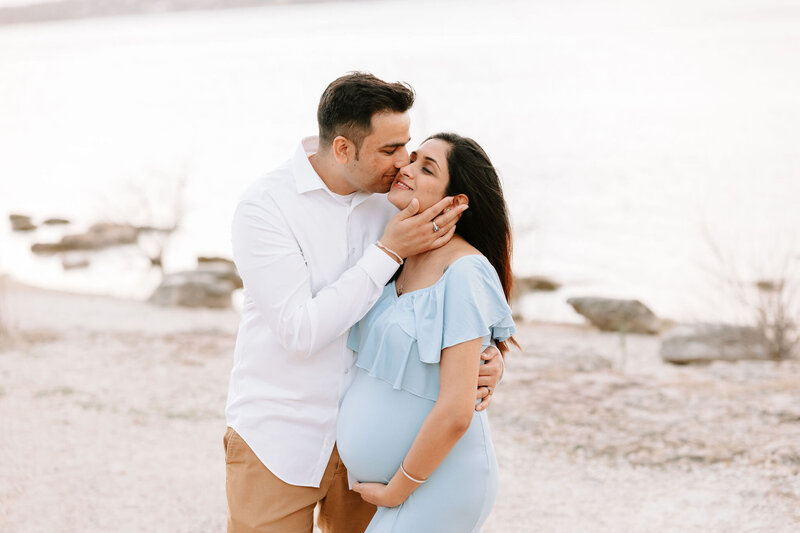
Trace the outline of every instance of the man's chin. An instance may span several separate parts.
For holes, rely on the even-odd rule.
[[[393,176],[391,179],[386,180],[376,183],[373,190],[370,192],[382,194],[388,193],[391,189],[394,180]]]

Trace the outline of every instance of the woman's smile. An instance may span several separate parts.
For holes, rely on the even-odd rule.
[[[413,188],[412,188],[404,182],[398,178],[396,178],[393,184],[393,187],[396,188],[403,190],[413,190]]]

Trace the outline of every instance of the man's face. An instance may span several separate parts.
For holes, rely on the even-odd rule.
[[[358,152],[358,159],[350,161],[346,179],[359,190],[374,193],[384,193],[388,192],[397,173],[398,169],[408,164],[409,158],[406,146],[410,139],[409,129],[410,125],[410,118],[408,113],[385,112],[373,115],[371,122],[371,133],[365,137]]]

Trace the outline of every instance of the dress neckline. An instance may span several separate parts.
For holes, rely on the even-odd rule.
[[[436,286],[440,283],[455,264],[463,259],[470,257],[478,257],[488,261],[483,254],[468,254],[458,258],[448,265],[439,279],[429,286],[414,290],[405,292],[399,295],[397,294],[396,285],[396,280],[392,280],[391,284],[392,294],[396,301],[405,296],[430,289]]]

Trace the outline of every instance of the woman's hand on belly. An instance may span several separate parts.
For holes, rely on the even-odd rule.
[[[406,487],[412,490],[403,490],[400,484],[394,483],[387,485],[379,483],[355,483],[352,490],[358,492],[365,501],[374,505],[382,507],[396,507],[403,504],[415,487]]]

